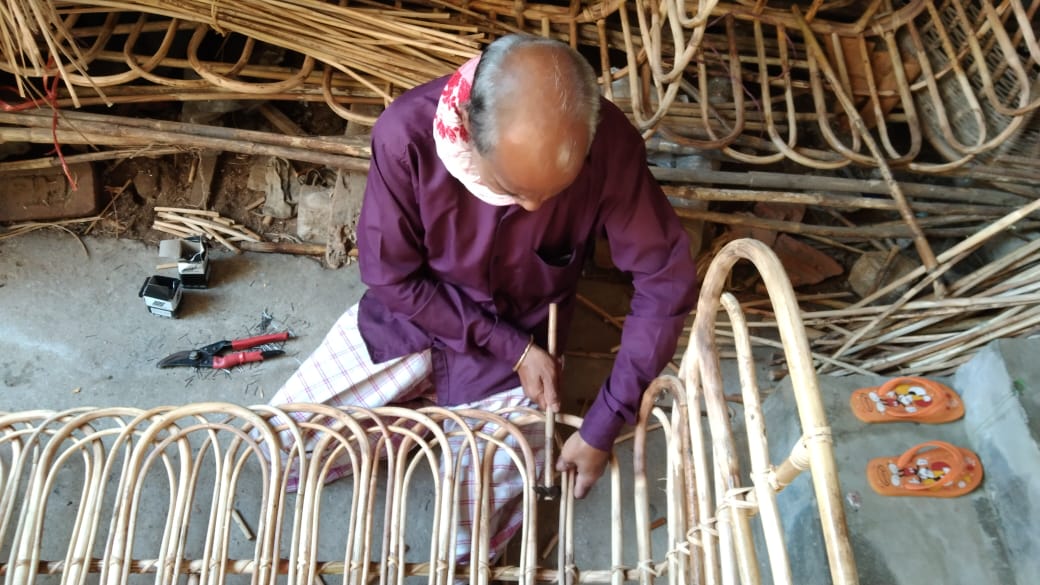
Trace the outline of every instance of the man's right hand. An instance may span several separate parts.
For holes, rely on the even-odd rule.
[[[560,409],[560,402],[557,388],[558,374],[559,370],[558,361],[547,352],[536,345],[532,345],[530,349],[519,365],[518,372],[525,395],[543,410],[550,410],[558,413]]]

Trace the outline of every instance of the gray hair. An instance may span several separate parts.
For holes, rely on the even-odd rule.
[[[558,49],[566,58],[557,65],[557,74],[573,78],[570,82],[574,98],[559,104],[558,109],[578,119],[585,118],[588,127],[590,148],[599,119],[600,96],[596,74],[587,60],[569,45],[553,39],[527,34],[509,34],[498,39],[485,47],[475,73],[470,98],[467,107],[471,137],[478,154],[487,155],[493,150],[499,135],[497,115],[498,105],[512,98],[515,90],[509,83],[501,83],[503,64],[510,53],[515,49],[533,46],[546,46]]]

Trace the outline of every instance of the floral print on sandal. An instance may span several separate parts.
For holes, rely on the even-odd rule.
[[[898,457],[882,457],[873,459],[868,463],[866,471],[868,482],[877,493],[888,496],[913,496],[947,498],[961,496],[974,490],[982,481],[983,472],[981,464],[975,452],[941,441],[930,441],[911,448]]]
[[[862,388],[853,392],[850,398],[850,405],[855,416],[861,420],[869,423],[892,422],[915,422],[937,424],[956,420],[964,416],[964,406],[958,394],[946,385],[921,377],[899,377],[888,381],[878,388]]]

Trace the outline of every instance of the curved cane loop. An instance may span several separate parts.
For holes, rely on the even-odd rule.
[[[1000,177],[996,165],[1013,165],[1016,178],[1039,178],[1040,170],[1029,164],[1038,133],[1036,111],[1040,106],[1040,46],[1036,36],[1038,12],[1022,1],[912,0],[896,6],[879,0],[863,0],[854,21],[848,21],[848,1],[813,2],[800,17],[787,3],[764,0],[574,0],[561,5],[523,0],[420,0],[408,12],[373,5],[343,6],[320,0],[295,0],[279,4],[275,15],[269,2],[246,0],[229,10],[208,0],[121,2],[96,2],[104,18],[86,18],[93,1],[77,2],[87,10],[67,9],[61,4],[11,0],[0,6],[0,69],[15,76],[15,88],[24,106],[37,100],[34,78],[60,78],[66,90],[55,98],[55,107],[179,100],[288,100],[324,103],[332,112],[351,122],[370,126],[378,116],[357,111],[353,105],[386,105],[407,89],[454,71],[489,42],[507,33],[524,32],[557,38],[593,57],[603,94],[627,112],[645,137],[657,136],[682,147],[719,150],[734,161],[761,165],[790,160],[809,168],[832,171],[849,165],[901,168],[920,173],[955,174],[972,167]]]
[[[574,472],[562,473],[556,567],[540,565],[537,520],[545,413],[514,405],[490,411],[422,407],[337,408],[313,404],[247,407],[221,403],[202,403],[146,410],[117,408],[0,414],[0,550],[8,551],[0,566],[10,585],[29,585],[41,574],[60,574],[63,583],[80,585],[94,572],[106,583],[125,585],[136,574],[154,572],[161,583],[174,583],[185,577],[223,583],[232,574],[250,574],[257,583],[316,581],[323,575],[340,575],[347,585],[402,583],[407,577],[424,576],[434,585],[463,581],[483,585],[494,579],[566,583],[654,583],[667,578],[669,584],[759,582],[763,563],[755,552],[751,515],[760,513],[770,571],[777,584],[791,579],[775,495],[804,469],[811,472],[834,583],[856,583],[838,490],[831,433],[823,415],[811,361],[792,291],[775,256],[760,242],[739,240],[724,247],[707,271],[693,330],[679,368],[681,377],[660,376],[646,388],[632,434],[619,438],[599,490],[608,489],[611,520],[610,549],[594,567],[577,547],[590,538],[581,519],[593,509],[574,499]],[[750,338],[737,300],[721,291],[730,269],[740,259],[750,260],[762,273],[772,300],[795,389],[803,433],[788,459],[772,465],[750,354]],[[715,316],[723,308],[733,324],[749,442],[750,485],[744,485],[723,393],[714,335]],[[72,522],[56,522],[57,509],[68,515],[57,486],[79,498]],[[519,560],[512,564],[500,555],[506,537],[518,534]],[[557,430],[572,433],[582,426],[582,418],[559,412]],[[617,454],[633,458],[628,484]],[[639,563],[627,568],[624,553],[633,550]],[[517,514],[507,518],[498,513],[508,503]],[[702,424],[701,404],[707,409],[709,435]],[[667,534],[652,534],[657,524],[667,527]],[[650,518],[652,509],[662,510],[661,520]],[[636,547],[624,544],[634,534]]]
[[[775,492],[801,469],[809,469],[811,473],[833,580],[842,583],[857,582],[854,562],[848,539],[833,448],[799,308],[789,281],[774,253],[764,243],[745,239],[728,243],[715,258],[704,279],[690,341],[683,359],[696,361],[701,379],[695,379],[693,368],[683,365],[688,388],[703,390],[714,449],[716,485],[721,507],[730,507],[730,514],[717,514],[724,583],[730,570],[739,570],[742,578],[753,578],[756,570],[753,547],[743,546],[747,539],[747,506],[754,506],[761,514],[773,576],[780,582],[790,582],[790,572],[775,499]],[[763,416],[753,369],[746,323],[735,299],[722,291],[731,268],[740,260],[750,260],[762,276],[773,308],[795,394],[803,436],[797,447],[804,451],[804,461],[793,457],[779,466],[776,475],[784,476],[775,483],[762,480],[773,475],[773,467],[769,461]],[[721,307],[726,310],[732,324],[737,351],[754,483],[739,506],[734,505],[733,495],[741,493],[740,472],[724,400],[721,375],[715,350],[715,317]],[[726,545],[734,545],[735,551],[726,551]]]
[[[723,293],[720,301],[729,318],[737,351],[737,363],[744,407],[745,423],[749,450],[750,476],[754,481],[753,494],[757,510],[761,515],[772,575],[776,583],[791,583],[792,579],[786,552],[785,539],[780,521],[779,509],[777,505],[775,487],[763,481],[771,468],[765,423],[753,360],[750,337],[745,317],[737,299],[729,293]]]

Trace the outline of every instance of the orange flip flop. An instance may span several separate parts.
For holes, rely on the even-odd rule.
[[[930,441],[911,448],[896,459],[892,457],[875,458],[868,462],[866,470],[868,482],[877,493],[888,496],[911,496],[945,498],[957,497],[973,491],[982,481],[983,469],[975,452],[941,441]]]
[[[946,385],[920,377],[899,377],[888,381],[878,388],[864,388],[854,391],[850,398],[850,405],[855,416],[864,422],[873,423],[906,421],[935,424],[949,422],[961,418],[964,414],[964,406],[959,396]]]

